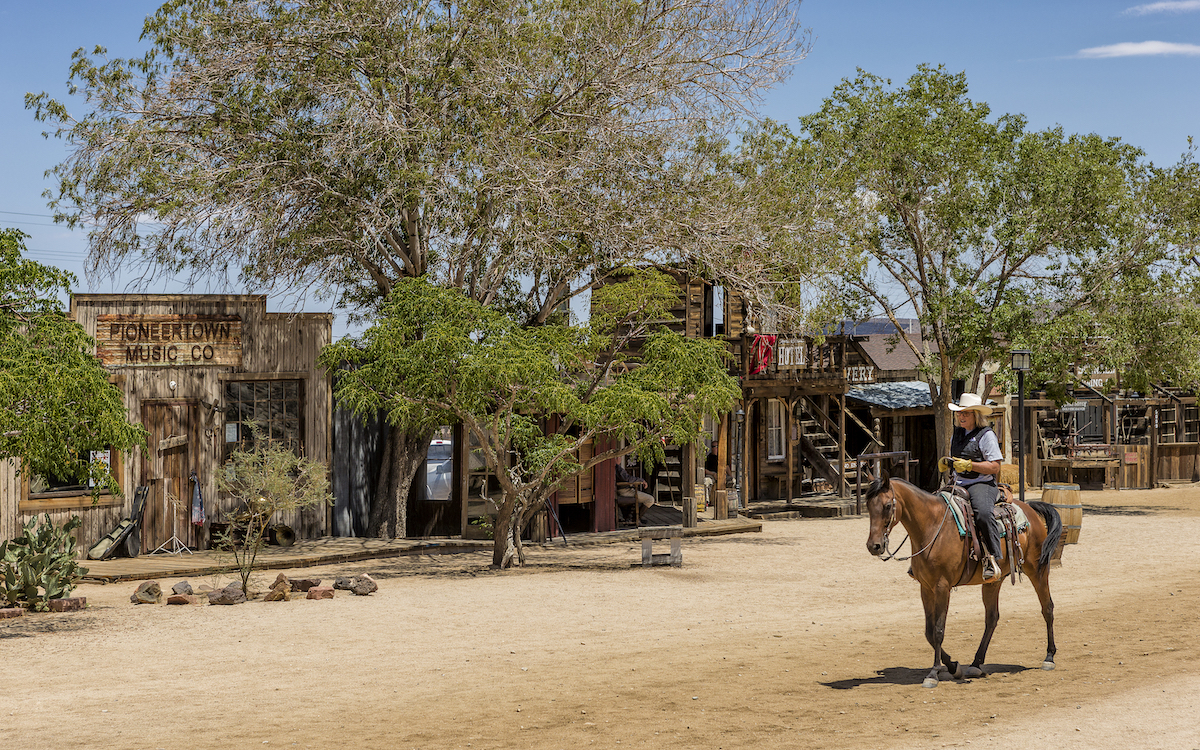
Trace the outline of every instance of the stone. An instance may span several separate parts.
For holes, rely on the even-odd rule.
[[[321,579],[304,578],[306,579],[291,579],[290,583],[293,591],[306,592],[312,588],[320,585]]]
[[[85,609],[87,605],[86,597],[74,597],[70,598],[54,599],[49,601],[49,610],[52,612],[66,612],[79,611]]]
[[[291,591],[292,587],[291,581],[283,573],[279,573],[275,581],[270,587],[273,590],[282,587],[287,591]]]
[[[171,605],[199,605],[199,597],[193,594],[173,594],[167,598],[166,604]]]
[[[263,596],[263,601],[267,602],[282,601],[289,601],[291,597],[288,585],[275,585]]]
[[[239,584],[235,583],[221,589],[209,593],[208,600],[210,605],[234,605],[246,602],[246,597]]]
[[[313,586],[307,590],[307,599],[330,599],[334,598],[334,589],[331,587]]]
[[[194,591],[191,585],[188,581],[184,580],[177,583],[172,587],[172,593],[178,595],[192,595]]]
[[[162,598],[162,590],[160,584],[156,581],[144,581],[138,588],[134,594],[130,596],[130,601],[135,604],[156,604],[161,602]]]
[[[350,577],[340,576],[335,578],[333,588],[339,590],[351,590],[354,582],[354,579]]]
[[[6,608],[0,608],[0,619],[8,619],[23,616],[24,610],[18,607],[8,607]]]
[[[378,590],[378,586],[374,579],[367,574],[363,574],[354,578],[351,590],[353,594],[360,596],[366,596]]]

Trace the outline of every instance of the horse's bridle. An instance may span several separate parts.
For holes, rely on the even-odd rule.
[[[883,540],[884,553],[879,558],[884,561],[895,559],[901,561],[906,561],[921,554],[929,549],[939,536],[949,514],[949,505],[946,506],[943,517],[937,531],[927,545],[920,550],[906,557],[897,557],[896,555],[907,541],[909,537],[907,533],[904,539],[900,542],[895,551],[888,551],[890,532],[898,522],[895,513],[896,499],[894,490],[888,489],[890,500],[885,506],[887,513],[887,520],[884,525]]]

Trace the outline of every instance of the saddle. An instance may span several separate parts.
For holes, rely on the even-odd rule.
[[[1020,532],[1028,527],[1028,521],[1023,513],[1013,502],[1012,488],[1006,484],[999,484],[1000,494],[994,507],[994,515],[1000,527],[1001,548],[998,555],[999,561],[1007,560],[1014,561],[1010,565],[1010,580],[1014,584],[1020,580],[1022,566],[1024,562],[1023,551],[1020,540]],[[966,584],[972,579],[984,556],[982,544],[976,526],[968,492],[958,485],[946,485],[940,492],[947,503],[954,503],[953,507],[963,522],[959,524],[960,534],[969,538],[970,551],[963,572],[957,585]]]

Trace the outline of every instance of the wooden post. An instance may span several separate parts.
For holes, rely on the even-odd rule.
[[[728,448],[729,434],[729,415],[725,414],[721,418],[718,430],[718,438],[716,446],[717,464],[714,492],[714,500],[716,507],[714,518],[719,519],[724,519],[728,517],[727,502],[724,501],[726,487],[729,452]]]
[[[843,393],[838,395],[837,399],[839,407],[839,419],[838,454],[839,458],[838,475],[839,479],[838,498],[845,498],[847,489],[846,482],[844,478],[846,455],[845,436],[846,432],[845,423],[845,394]]]
[[[1151,407],[1151,420],[1150,451],[1149,468],[1150,488],[1153,489],[1157,487],[1158,440],[1160,412],[1157,404]]]
[[[783,401],[787,408],[783,428],[784,432],[787,467],[787,480],[785,501],[790,503],[792,499],[794,480],[794,452],[792,436],[793,422],[793,400],[786,397]]]
[[[696,498],[692,496],[683,496],[683,526],[686,528],[694,528],[697,524],[697,507]]]

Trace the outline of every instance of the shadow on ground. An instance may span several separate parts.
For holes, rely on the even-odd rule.
[[[847,679],[820,683],[822,685],[833,689],[842,690],[852,689],[868,685],[920,685],[929,671],[929,668],[917,669],[898,667],[890,667],[877,672],[875,677]],[[1000,673],[1015,674],[1025,671],[1030,668],[1019,665],[987,664],[984,670],[989,674],[996,674]],[[985,677],[953,681],[962,684],[972,683],[975,679],[985,679]]]

